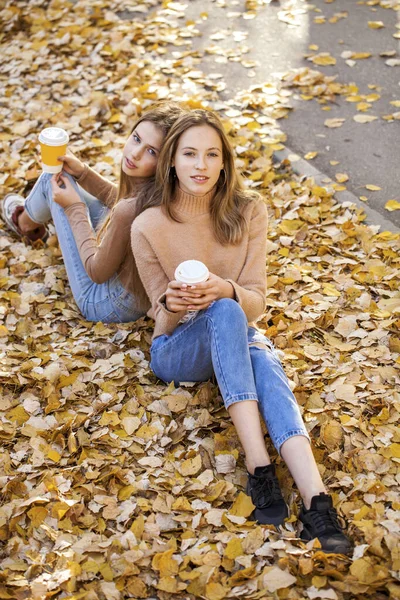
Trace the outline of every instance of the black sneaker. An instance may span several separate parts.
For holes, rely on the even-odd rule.
[[[246,491],[251,498],[253,503],[256,507],[251,516],[261,524],[271,524],[277,526],[283,524],[284,519],[288,517],[288,509],[281,492],[278,480],[275,474],[275,466],[271,464],[266,466],[256,467],[254,475],[248,474],[248,481]]]
[[[323,492],[312,498],[309,511],[303,506],[300,512],[299,518],[303,524],[303,530],[300,536],[302,540],[308,541],[316,538],[320,541],[322,550],[327,553],[332,553],[349,554],[352,549],[352,543],[343,532],[344,527],[339,521],[339,517],[335,508],[333,507],[332,498]]]

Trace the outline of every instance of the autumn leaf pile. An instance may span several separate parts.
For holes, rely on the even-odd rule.
[[[299,496],[283,463],[277,456],[278,472],[292,514],[281,533],[247,520],[253,508],[243,489],[246,479],[242,451],[217,389],[212,383],[176,389],[159,384],[148,365],[151,323],[144,319],[133,325],[90,323],[83,320],[73,302],[55,235],[47,245],[26,246],[0,228],[0,387],[1,488],[0,525],[0,599],[121,600],[125,598],[192,598],[371,599],[400,598],[399,499],[400,436],[398,431],[400,346],[399,235],[366,226],[360,209],[335,201],[333,187],[318,187],[313,180],[294,176],[287,162],[273,164],[273,152],[282,148],[285,139],[277,121],[288,113],[292,87],[328,100],[349,90],[314,70],[287,75],[282,88],[271,83],[249,88],[227,102],[220,99],[221,77],[207,77],[198,66],[202,57],[191,49],[191,39],[198,34],[195,23],[185,21],[182,3],[124,0],[124,19],[120,18],[121,2],[39,0],[2,3],[0,142],[2,151],[1,195],[11,191],[28,192],[38,175],[37,132],[46,125],[60,125],[70,131],[72,149],[101,173],[114,179],[125,138],[135,115],[158,99],[173,97],[193,107],[206,105],[220,112],[237,154],[237,163],[249,185],[263,192],[269,211],[267,312],[259,325],[277,345],[312,438],[318,465],[339,509],[346,518],[356,546],[353,557],[328,556],[298,539]]]

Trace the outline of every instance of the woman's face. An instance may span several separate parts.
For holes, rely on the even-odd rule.
[[[127,176],[145,178],[150,177],[155,174],[159,155],[164,137],[162,130],[153,123],[149,121],[142,121],[137,126],[128,139],[123,150],[122,167],[123,171]]]
[[[192,126],[182,134],[179,140],[172,166],[174,166],[181,190],[189,194],[197,196],[202,196],[210,191],[217,183],[221,171],[224,167],[223,161],[222,144],[219,134],[214,128],[208,125]]]

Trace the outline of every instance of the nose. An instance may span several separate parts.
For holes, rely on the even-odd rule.
[[[203,156],[199,155],[198,155],[196,164],[196,168],[200,170],[204,170],[206,167],[205,161]]]
[[[137,146],[132,149],[131,155],[134,160],[140,160],[141,157],[143,152],[143,149],[141,145]]]

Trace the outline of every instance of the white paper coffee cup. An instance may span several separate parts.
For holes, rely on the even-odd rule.
[[[64,129],[57,127],[50,127],[44,129],[39,135],[39,140],[41,148],[42,166],[43,171],[49,173],[56,173],[61,172],[63,165],[58,159],[58,156],[62,156],[65,155],[69,139],[69,135]]]
[[[180,282],[192,285],[194,284],[203,282],[207,280],[209,276],[209,271],[206,265],[200,261],[196,260],[188,260],[181,263],[178,266],[175,271],[175,279]]]

